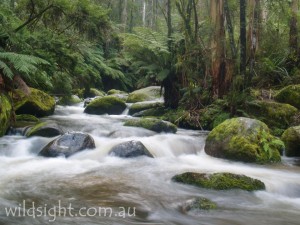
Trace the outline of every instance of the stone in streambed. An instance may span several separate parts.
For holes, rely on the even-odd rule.
[[[300,157],[300,126],[295,126],[297,127],[291,127],[286,130],[283,134],[281,138],[285,144],[285,150],[286,156],[291,157]]]
[[[74,154],[84,150],[87,149],[93,149],[95,148],[95,144],[93,138],[89,135],[84,133],[78,132],[71,132],[63,135],[52,141],[46,146],[43,149],[39,154],[40,156],[49,157],[57,157],[61,156],[68,157]]]
[[[122,143],[114,147],[110,150],[109,155],[111,155],[123,158],[132,158],[136,157],[145,156],[149,157],[154,158],[153,156],[143,144],[139,141],[130,141],[128,142]]]
[[[227,120],[219,125],[210,132],[206,140],[205,148],[205,152],[209,155],[214,157],[228,159],[238,161],[256,163],[262,164],[265,163],[281,162],[280,152],[284,149],[284,144],[282,141],[270,134],[270,132],[266,124],[258,120],[241,117]]]
[[[56,123],[52,122],[42,122],[35,125],[25,130],[25,136],[30,137],[34,136],[49,137],[54,137],[63,134],[63,132],[62,130]]]
[[[266,189],[264,183],[256,179],[254,179],[244,175],[240,175],[229,173],[218,173],[210,174],[187,172],[182,174],[174,176],[172,179],[173,181],[185,184],[193,185],[198,187],[210,189],[221,190],[240,189],[248,191],[262,190]]]
[[[197,210],[212,210],[217,208],[217,204],[206,198],[202,197],[199,197],[189,200],[184,204],[183,204],[181,208],[183,212],[187,212]]]
[[[98,98],[97,98],[91,101],[86,107],[84,111],[85,113],[99,115],[105,114],[114,115],[118,115],[122,113],[126,108],[126,105],[124,101],[114,96],[104,96],[106,97]]]
[[[169,122],[157,119],[149,118],[142,118],[144,119],[139,119],[129,120],[124,123],[124,126],[141,127],[150,130],[160,133],[162,132],[169,133],[176,133],[177,131],[177,126]]]

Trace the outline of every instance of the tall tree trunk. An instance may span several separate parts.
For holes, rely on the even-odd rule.
[[[237,56],[237,52],[235,40],[234,35],[234,31],[231,16],[229,7],[228,2],[228,0],[224,0],[224,8],[225,12],[226,22],[229,38],[231,51],[232,53],[232,58],[235,60]]]
[[[127,2],[128,4],[127,0],[124,0],[124,2],[122,14],[122,23],[124,27],[124,32],[126,32],[127,22],[128,15],[127,14]]]
[[[298,6],[298,0],[292,0],[291,4],[291,8],[292,14],[290,21],[290,37],[289,41],[290,53],[290,58],[293,63],[292,67],[293,66],[297,65],[299,60],[297,59],[299,58],[298,53],[298,30],[297,26],[298,20],[297,22]]]
[[[142,15],[142,19],[143,25],[145,28],[146,24],[146,11],[147,5],[146,0],[143,0],[143,4]]]
[[[247,77],[247,84],[251,84],[250,83],[254,74],[255,57],[256,51],[258,48],[258,44],[259,38],[258,34],[259,30],[259,19],[260,11],[259,13],[260,4],[260,0],[249,0],[249,12],[250,10],[249,19],[248,35],[248,39],[249,65],[249,73]]]
[[[211,7],[210,9],[211,21],[213,29],[213,34],[211,40],[211,67],[212,87],[213,95],[216,99],[216,97],[222,97],[228,91],[231,81],[231,76],[227,67],[225,52],[225,34],[224,17],[225,19],[224,12],[224,0],[211,0]]]
[[[247,37],[246,32],[246,0],[240,0],[240,74],[244,76],[245,82],[246,85],[247,79],[245,75],[246,71],[246,52],[247,40],[246,42]]]

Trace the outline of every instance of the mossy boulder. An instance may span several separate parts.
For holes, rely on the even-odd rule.
[[[269,130],[266,124],[255,119],[241,117],[226,120],[210,132],[206,140],[205,151],[208,155],[219,158],[230,159],[230,160],[262,164],[266,163],[279,162],[281,161],[280,153],[283,149],[284,145],[282,141],[270,134]]]
[[[291,127],[286,130],[283,134],[281,138],[285,144],[285,150],[286,156],[291,157],[300,157],[300,126],[295,126],[297,127]]]
[[[77,153],[86,149],[94,149],[95,147],[94,139],[89,135],[84,133],[78,132],[71,132],[63,135],[52,141],[40,151],[39,156],[50,157],[60,157],[58,156],[68,157],[76,153]]]
[[[84,111],[85,113],[98,115],[107,114],[114,115],[118,115],[122,113],[126,108],[126,106],[125,102],[118,98],[114,96],[106,96],[102,98],[97,98],[91,101],[86,107]]]
[[[0,137],[6,134],[6,132],[10,126],[11,124],[11,118],[13,111],[12,112],[12,107],[11,102],[8,96],[4,94],[0,93]]]
[[[106,96],[105,95],[105,93],[104,92],[99,90],[95,88],[91,88],[90,90],[89,97],[99,97],[97,96],[102,97]]]
[[[299,84],[297,85],[291,85],[284,88],[278,92],[275,96],[275,100],[282,103],[287,103],[299,109],[300,109],[300,86]]]
[[[23,92],[19,91],[18,91],[15,98],[14,99],[14,106],[16,114],[29,114],[38,117],[48,116],[53,114],[55,109],[55,99],[49,95],[42,91],[32,88],[30,88],[30,94],[26,96]]]
[[[81,100],[77,95],[70,95],[72,96],[67,96],[61,97],[57,103],[57,104],[62,105],[74,105],[79,103],[82,102],[82,98]]]
[[[120,90],[112,89],[108,91],[107,94],[108,95],[122,94],[128,94],[125,92]]]
[[[293,106],[286,104],[276,102],[268,101],[263,101],[257,100],[251,102],[247,104],[247,111],[250,115],[259,120],[267,124],[272,130],[275,135],[281,135],[284,130],[292,123],[294,117],[298,110]]]
[[[147,101],[156,100],[154,99],[160,98],[161,88],[162,87],[156,86],[151,86],[149,87],[137,90],[129,94],[127,101],[129,103],[133,103]]]
[[[145,110],[150,109],[156,108],[163,107],[163,103],[161,102],[155,102],[151,103],[150,101],[150,103],[144,102],[140,102],[138,103],[134,103],[129,109],[129,115],[134,115],[134,114]]]
[[[145,156],[152,158],[153,158],[153,156],[145,146],[139,141],[130,141],[128,142],[122,143],[115,146],[110,150],[109,155],[115,156],[123,158],[132,158],[136,157]]]
[[[206,198],[200,197],[198,197],[187,201],[182,207],[183,212],[187,212],[197,210],[210,210],[217,209],[217,204]]]
[[[221,190],[240,189],[248,191],[264,190],[265,188],[264,183],[256,179],[254,179],[244,175],[240,175],[229,173],[220,173],[208,174],[189,172],[187,172],[182,174],[174,176],[172,179],[173,181],[185,184],[193,185],[198,187],[210,189]]]
[[[31,127],[28,129],[26,129],[25,136],[30,137],[34,136],[49,137],[54,137],[63,134],[63,132],[62,130],[56,123],[52,122],[43,122],[36,124],[37,125]]]
[[[12,126],[12,127],[17,128],[25,127],[27,126],[31,126],[36,124],[40,122],[40,120],[36,117],[32,115],[26,114],[19,114],[21,115],[16,115],[15,121]]]
[[[124,126],[126,126],[141,127],[150,130],[160,133],[162,132],[169,133],[176,133],[177,131],[177,126],[169,122],[157,119],[151,118],[141,118],[143,119],[139,119],[129,120],[125,122]]]

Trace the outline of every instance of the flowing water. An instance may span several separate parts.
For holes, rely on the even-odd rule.
[[[68,107],[58,106],[54,115],[44,119],[54,121],[62,126],[65,131],[80,131],[89,133],[95,139],[96,149],[83,151],[67,159],[63,158],[45,158],[37,156],[38,152],[54,138],[43,138],[39,137],[27,138],[20,136],[7,136],[0,138],[0,224],[20,224],[24,225],[45,224],[78,224],[82,225],[97,224],[155,224],[180,225],[214,224],[219,225],[258,224],[263,225],[300,224],[300,168],[296,160],[283,158],[283,164],[264,166],[234,162],[211,157],[205,154],[204,149],[205,140],[207,133],[180,129],[176,134],[159,134],[143,129],[123,126],[124,120],[132,118],[126,115],[114,116],[97,116],[84,114],[82,105]],[[229,172],[247,175],[262,180],[266,185],[266,191],[249,192],[237,190],[227,191],[214,191],[176,183],[171,181],[172,176],[189,171],[205,173],[220,172]],[[123,159],[106,155],[114,145],[131,140],[140,140],[156,158],[143,157],[131,159]],[[195,211],[188,213],[181,210],[181,206],[188,200],[195,197],[205,197],[217,203],[219,209],[208,211]],[[14,210],[15,216],[7,214],[8,210]]]

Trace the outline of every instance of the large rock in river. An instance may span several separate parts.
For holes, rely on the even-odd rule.
[[[187,173],[180,174],[173,177],[172,180],[180,183],[194,185],[203,188],[219,190],[240,189],[249,191],[262,190],[266,189],[264,183],[256,179],[251,178],[244,175],[240,175],[229,173],[222,173],[208,174],[189,172],[185,172]]]
[[[177,131],[177,126],[169,122],[157,119],[151,118],[142,118],[144,119],[139,119],[129,120],[124,123],[124,126],[141,127],[150,130],[160,133],[162,132],[169,133],[176,133]]]
[[[291,157],[300,157],[300,126],[295,126],[297,127],[291,127],[284,132],[281,139],[282,139],[285,144],[285,150],[286,156]]]
[[[43,149],[39,154],[40,156],[49,157],[56,157],[61,156],[68,157],[76,153],[86,149],[91,149],[95,148],[95,144],[93,138],[89,135],[84,133],[76,132],[70,132],[72,133],[67,133],[59,137],[51,142],[46,146]]]
[[[19,91],[17,92],[17,96],[14,100],[14,105],[16,112],[16,114],[29,114],[38,117],[48,116],[53,114],[55,109],[55,99],[47,94],[39,90],[32,88],[30,88],[30,94],[26,96],[23,92]]]
[[[145,101],[149,101],[154,100],[160,97],[161,87],[157,86],[151,86],[149,87],[137,90],[129,94],[127,101],[129,103],[133,103]]]
[[[4,94],[0,93],[0,137],[4,135],[5,135],[6,132],[10,125],[12,113],[12,107],[11,102],[8,96]]]
[[[43,122],[36,124],[37,125],[31,127],[28,129],[26,129],[25,136],[30,137],[34,136],[49,137],[54,137],[63,134],[63,132],[62,130],[56,123],[52,122]]]
[[[145,156],[153,158],[153,156],[143,144],[139,141],[130,141],[128,142],[122,143],[116,146],[115,146],[110,150],[109,155],[117,156],[123,158],[130,158],[142,156]]]
[[[271,135],[267,126],[267,125],[260,121],[253,119],[246,118],[240,117],[242,118],[235,118],[224,121],[210,132],[206,140],[205,151],[207,154],[215,157],[245,162],[262,163],[278,162],[281,161],[280,152],[283,150],[284,146],[283,142]]]
[[[299,84],[297,85],[291,85],[286,87],[279,91],[277,95],[275,95],[275,100],[279,102],[286,103],[290,104],[290,105],[294,106],[299,109],[300,109],[300,86]]]
[[[122,113],[126,108],[126,106],[125,102],[118,98],[114,96],[106,96],[102,98],[97,98],[91,101],[86,107],[84,111],[85,113],[98,115],[107,114],[114,115],[118,115]]]

